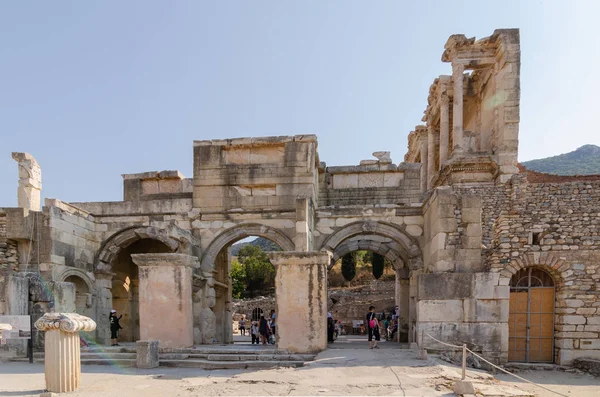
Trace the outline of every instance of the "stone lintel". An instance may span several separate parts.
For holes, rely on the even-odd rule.
[[[132,254],[131,257],[133,261],[136,265],[141,267],[146,266],[181,266],[195,268],[200,267],[198,258],[190,255],[173,253],[153,253],[149,254]]]
[[[362,160],[360,165],[342,166],[334,166],[326,168],[327,173],[332,174],[362,173],[379,172],[398,172],[398,166],[391,164],[383,164],[375,160]],[[364,162],[368,161],[368,163]]]
[[[248,137],[228,139],[208,140],[194,140],[194,147],[203,146],[224,146],[228,147],[233,146],[249,146],[253,147],[260,146],[279,145],[291,142],[317,142],[317,135],[307,134],[309,135],[282,136],[260,137],[253,138]]]
[[[122,174],[123,179],[126,180],[139,179],[143,180],[148,179],[185,179],[184,175],[178,170],[166,170],[164,171],[151,171],[142,173],[128,174]]]
[[[331,253],[324,251],[303,252],[299,251],[282,251],[278,252],[272,252],[268,254],[271,261],[275,266],[283,264],[308,265],[319,264],[328,266],[332,257]]]

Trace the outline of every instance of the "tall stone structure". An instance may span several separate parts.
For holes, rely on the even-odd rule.
[[[503,28],[480,40],[460,35],[451,36],[444,47],[441,61],[449,63],[448,73],[433,80],[422,122],[408,137],[408,150],[402,163],[394,163],[389,152],[382,151],[354,166],[329,166],[319,158],[316,135],[305,135],[194,141],[193,176],[188,179],[176,170],[123,175],[123,201],[69,203],[49,198],[41,210],[32,205],[0,209],[0,314],[31,314],[37,318],[51,306],[69,307],[99,321],[94,337],[101,343],[109,339],[107,317],[111,307],[123,314],[123,340],[158,339],[163,345],[169,343],[163,334],[146,334],[148,303],[156,297],[152,285],[164,284],[171,300],[182,303],[176,320],[185,328],[185,344],[232,343],[231,244],[249,236],[260,236],[275,242],[284,251],[271,258],[277,269],[276,299],[279,347],[300,352],[325,348],[327,270],[343,255],[358,250],[370,250],[387,258],[397,271],[393,298],[400,309],[400,326],[408,340],[432,349],[444,349],[427,335],[456,345],[465,343],[494,362],[519,361],[569,363],[580,357],[600,358],[600,212],[600,176],[560,177],[529,172],[517,164],[519,123],[520,73],[519,30]],[[41,282],[52,286],[50,294],[38,288]],[[297,312],[302,321],[291,318]]]
[[[41,168],[33,156],[27,153],[17,152],[13,152],[12,157],[18,164],[19,185],[18,192],[18,206],[25,209],[27,211],[40,211],[41,205],[41,191],[42,187],[41,180]]]

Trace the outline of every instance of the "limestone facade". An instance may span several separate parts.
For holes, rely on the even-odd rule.
[[[441,60],[451,64],[451,73],[436,78],[430,89],[423,125],[408,135],[408,151],[401,164],[394,163],[389,152],[374,152],[374,158],[353,166],[331,167],[319,160],[317,136],[306,135],[195,141],[192,179],[174,170],[123,175],[124,193],[123,201],[72,203],[47,198],[41,211],[25,207],[0,209],[0,314],[32,314],[38,318],[48,307],[66,307],[94,318],[99,325],[93,335],[101,344],[108,341],[108,314],[112,307],[124,315],[122,339],[140,341],[143,288],[139,270],[131,258],[137,254],[181,254],[197,258],[199,265],[179,286],[191,292],[193,343],[232,343],[232,308],[229,247],[247,236],[261,236],[276,242],[287,254],[274,259],[278,270],[277,311],[282,326],[295,309],[310,317],[300,325],[295,341],[290,335],[278,335],[288,348],[312,350],[323,348],[321,330],[324,325],[322,287],[327,285],[325,269],[341,256],[355,250],[371,250],[391,260],[398,274],[393,298],[405,317],[409,342],[418,342],[429,348],[439,348],[426,334],[455,344],[465,343],[499,363],[527,350],[524,361],[533,361],[544,348],[544,360],[567,364],[580,357],[600,358],[600,308],[597,254],[600,245],[599,208],[600,177],[556,178],[520,170],[517,163],[520,85],[519,31],[505,28],[480,41],[456,34],[447,41]],[[548,311],[524,312],[518,307],[519,297],[536,295],[535,284],[519,285],[522,269],[542,269],[545,293],[552,294]],[[538,338],[518,333],[539,315],[552,323],[543,329],[553,331]],[[300,302],[289,299],[295,289],[303,297]],[[323,266],[321,253],[326,253],[332,262]]]

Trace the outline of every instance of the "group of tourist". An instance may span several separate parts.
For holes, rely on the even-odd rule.
[[[328,343],[333,343],[337,338],[341,332],[341,328],[342,326],[341,321],[337,320],[334,319],[331,313],[328,313],[327,318],[327,335]]]
[[[248,333],[251,337],[251,344],[260,344],[264,345],[271,344],[275,344],[276,326],[276,315],[275,310],[271,310],[270,314],[265,319],[265,315],[261,315],[259,321],[251,321]],[[246,327],[247,321],[243,315],[239,322],[239,329],[242,336],[246,336]]]

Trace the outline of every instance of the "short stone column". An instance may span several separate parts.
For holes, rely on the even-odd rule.
[[[454,89],[453,104],[453,129],[452,133],[453,141],[453,156],[462,154],[464,152],[463,131],[463,91],[464,65],[462,64],[452,62],[452,73]]]
[[[194,268],[199,267],[199,262],[196,257],[188,255],[172,253],[159,253],[155,254],[131,254],[134,263],[139,266],[139,304],[140,340],[157,340],[163,348],[180,348],[192,346],[194,342],[193,337],[192,279]]]
[[[159,366],[159,342],[155,340],[150,341],[137,341],[136,344],[137,368],[155,368]]]
[[[81,368],[80,361],[80,344],[79,331],[91,332],[95,330],[96,324],[92,319],[75,313],[47,313],[35,322],[35,327],[41,331],[45,331],[45,372],[46,388],[49,392],[58,393],[63,393],[77,390],[80,385]]]
[[[276,333],[277,347],[295,353],[314,353],[327,349],[327,267],[330,262],[331,256],[326,252],[273,252],[268,255],[276,268],[275,286],[277,322]]]

